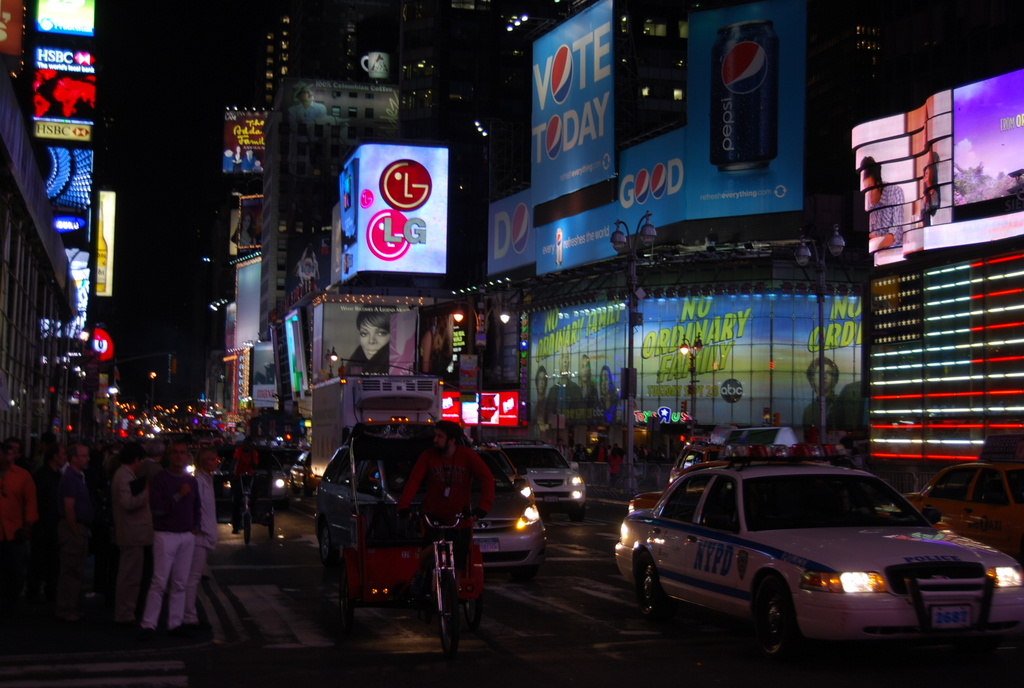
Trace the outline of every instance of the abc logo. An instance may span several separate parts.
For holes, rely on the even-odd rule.
[[[742,383],[735,379],[728,379],[721,384],[720,393],[723,400],[729,403],[735,403],[741,399],[743,395],[743,388]]]

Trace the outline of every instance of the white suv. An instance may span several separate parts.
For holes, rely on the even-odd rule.
[[[545,443],[533,441],[502,441],[495,444],[508,456],[519,474],[528,480],[533,491],[538,508],[544,513],[560,512],[568,514],[572,521],[582,521],[585,515],[586,487],[575,463],[568,462],[556,448]]]

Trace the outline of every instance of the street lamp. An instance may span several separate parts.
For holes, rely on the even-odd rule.
[[[690,431],[691,439],[695,432],[695,425],[696,385],[696,367],[695,363],[698,352],[703,348],[703,345],[699,333],[692,344],[684,337],[683,342],[679,349],[680,354],[689,357],[689,365],[690,383],[688,387],[688,392],[690,399],[689,405],[690,425]]]
[[[150,408],[151,413],[155,406],[155,380],[158,374],[154,371],[152,371],[148,374],[151,381]]]
[[[826,424],[827,406],[827,391],[825,387],[825,328],[824,301],[826,262],[826,254],[823,247],[817,242],[801,237],[801,242],[794,252],[795,261],[801,267],[805,267],[814,258],[817,276],[816,285],[816,294],[818,309],[818,382],[819,438],[824,443],[827,430]],[[835,223],[833,234],[826,243],[829,252],[834,257],[841,255],[845,246],[845,241],[839,232],[839,225]]]
[[[108,396],[110,400],[111,430],[112,433],[116,433],[117,429],[118,415],[117,396],[119,393],[119,388],[113,385],[108,387]]]
[[[334,346],[332,346],[331,350],[327,353],[326,358],[329,363],[329,378],[333,378],[333,368],[334,364],[338,362],[339,356],[336,351]]]
[[[627,431],[626,441],[627,487],[631,494],[635,492],[634,455],[634,418],[636,399],[637,376],[634,367],[634,329],[642,323],[642,316],[639,312],[638,301],[644,294],[642,289],[638,287],[636,268],[638,259],[636,243],[638,239],[646,246],[651,246],[657,235],[657,230],[649,221],[652,212],[648,211],[639,219],[635,233],[631,235],[627,224],[620,220],[615,220],[616,228],[609,239],[617,252],[627,249],[628,270],[627,277],[628,291],[627,364],[622,383],[626,393],[627,405],[626,409]]]

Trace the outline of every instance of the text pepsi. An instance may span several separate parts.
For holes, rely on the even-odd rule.
[[[760,20],[737,23],[720,28],[712,49],[710,115],[710,162],[723,171],[743,170],[767,166],[778,154],[778,70],[779,42],[770,20]]]

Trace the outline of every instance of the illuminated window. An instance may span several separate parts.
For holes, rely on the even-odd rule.
[[[673,89],[673,100],[680,101],[684,100],[684,93],[683,89]]]
[[[667,35],[667,27],[663,20],[648,19],[644,21],[643,34],[649,36],[656,36],[663,37]]]

